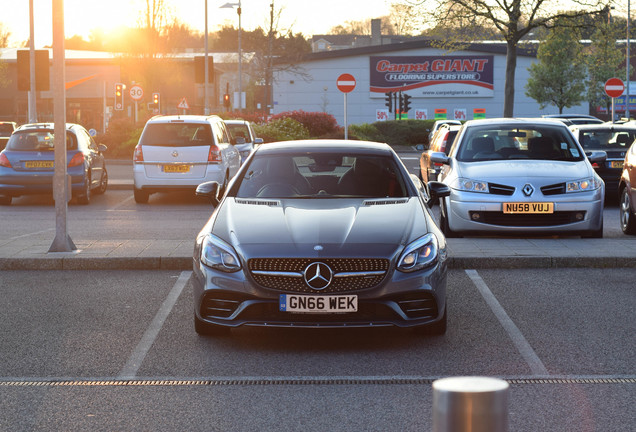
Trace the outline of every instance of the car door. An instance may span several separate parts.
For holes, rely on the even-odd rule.
[[[219,147],[221,149],[224,161],[227,161],[227,166],[229,170],[231,179],[238,171],[241,160],[239,151],[235,146],[231,144],[231,140],[230,135],[224,123],[222,122],[216,122],[214,126]]]
[[[98,187],[100,184],[103,173],[104,165],[104,159],[103,154],[99,152],[97,144],[85,129],[80,129],[77,134],[78,136],[78,145],[81,151],[83,151],[86,158],[87,158],[91,174],[91,188]]]

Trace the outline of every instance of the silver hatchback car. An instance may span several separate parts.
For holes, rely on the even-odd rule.
[[[186,190],[194,192],[199,183],[216,180],[224,188],[232,177],[237,173],[240,165],[240,153],[231,142],[230,136],[225,124],[218,116],[176,115],[174,116],[156,116],[149,120],[146,124],[134,153],[133,160],[134,198],[137,203],[147,203],[151,193],[178,190]]]
[[[440,202],[440,225],[447,238],[472,233],[488,233],[495,234],[518,233],[565,234],[599,238],[603,236],[603,213],[605,190],[604,182],[595,171],[590,162],[603,162],[607,156],[601,151],[586,153],[566,125],[559,121],[544,119],[491,119],[469,121],[464,124],[448,155],[440,152],[431,154],[431,161],[444,164],[438,179],[450,187],[452,193]]]

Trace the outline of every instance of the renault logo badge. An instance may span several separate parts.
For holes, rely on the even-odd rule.
[[[526,184],[522,189],[522,191],[525,196],[529,197],[533,194],[534,190],[534,189],[530,184]]]
[[[315,290],[323,290],[329,286],[333,278],[333,273],[329,266],[321,262],[315,262],[308,265],[304,271],[303,277],[307,285],[311,288]]]

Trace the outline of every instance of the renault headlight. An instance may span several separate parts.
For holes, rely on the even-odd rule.
[[[398,260],[397,269],[403,272],[411,272],[419,270],[432,265],[437,262],[438,256],[438,242],[436,236],[430,233],[412,242],[406,247]]]
[[[583,192],[588,191],[595,190],[601,187],[602,181],[594,177],[582,179],[581,180],[571,181],[566,183],[566,193],[579,192]]]
[[[488,183],[486,182],[471,179],[463,178],[457,178],[452,186],[455,189],[462,191],[484,193],[489,193]]]
[[[241,269],[240,262],[237,255],[232,246],[219,238],[211,234],[210,234],[204,238],[202,246],[200,259],[205,265],[220,271],[227,272],[235,272]]]

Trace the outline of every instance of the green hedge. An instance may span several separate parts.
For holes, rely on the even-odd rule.
[[[399,120],[397,121],[391,121],[377,122],[369,124],[351,125],[348,129],[360,139],[372,141],[384,142],[392,146],[402,145],[409,146],[414,146],[418,144],[422,144],[428,147],[428,135],[435,120]]]

